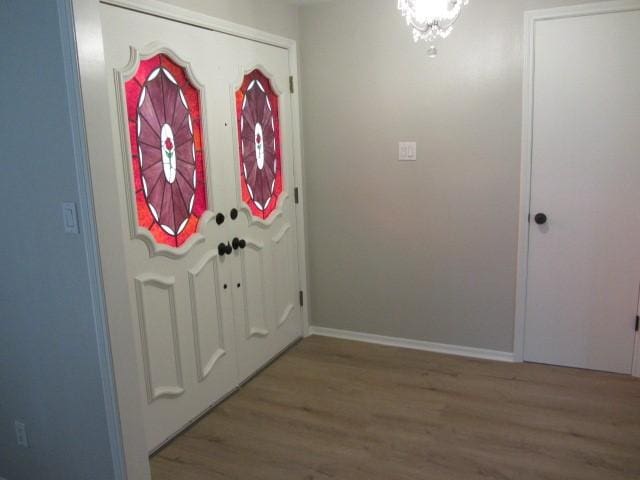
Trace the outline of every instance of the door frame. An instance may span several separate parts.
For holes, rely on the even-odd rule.
[[[103,376],[114,379],[114,385],[108,385],[108,390],[115,393],[115,410],[113,422],[117,430],[114,434],[114,458],[122,466],[116,474],[117,479],[150,480],[149,458],[144,437],[140,392],[136,369],[129,368],[137,360],[129,305],[132,300],[125,281],[127,268],[124,253],[128,225],[113,219],[111,212],[120,210],[117,204],[91,203],[91,197],[116,199],[117,178],[114,157],[120,153],[113,150],[111,116],[102,114],[110,109],[107,86],[107,73],[99,8],[102,3],[185,23],[285,49],[288,53],[294,91],[291,95],[292,121],[294,186],[298,188],[298,203],[295,210],[295,225],[297,238],[298,280],[306,298],[301,310],[303,336],[309,335],[309,298],[305,225],[305,194],[302,155],[299,76],[297,43],[293,40],[154,0],[62,0],[71,6],[67,29],[72,32],[71,39],[76,41],[78,71],[69,76],[69,89],[82,94],[77,108],[80,120],[84,119],[84,133],[86,133],[85,178],[81,179],[89,195],[83,201],[83,206],[96,215],[87,214],[87,223],[96,227],[96,269],[101,275],[107,320],[105,329],[96,333],[104,341],[106,362],[102,367]]]
[[[523,50],[524,59],[523,74],[523,86],[521,160],[520,193],[517,262],[516,297],[514,331],[514,361],[524,362],[524,343],[525,333],[529,243],[529,224],[533,135],[533,125],[535,36],[536,24],[547,20],[640,10],[640,0],[614,0],[605,2],[593,3],[564,7],[526,11],[524,15],[524,27]],[[640,377],[640,333],[636,333],[632,375]]]

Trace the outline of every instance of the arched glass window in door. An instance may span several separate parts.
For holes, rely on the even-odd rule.
[[[278,97],[273,89],[270,81],[258,68],[245,75],[241,87],[236,92],[236,105],[242,199],[249,208],[253,216],[266,220],[275,210],[278,198],[282,190],[282,175]]]
[[[136,73],[125,82],[126,98],[138,225],[149,230],[156,242],[173,247],[181,247],[197,230],[199,220],[207,206],[201,127],[200,96],[198,90],[190,80],[186,70],[165,54],[158,54],[145,60],[141,60]]]

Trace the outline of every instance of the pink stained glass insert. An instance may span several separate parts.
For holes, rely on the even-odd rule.
[[[164,53],[141,61],[135,74],[125,82],[126,98],[130,137],[132,170],[136,192],[136,207],[139,226],[148,230],[157,242],[172,247],[180,247],[196,232],[199,219],[207,208],[199,92],[189,79],[186,71]]]
[[[282,191],[282,173],[278,97],[274,91],[270,81],[258,68],[244,76],[242,86],[236,92],[236,105],[242,197],[254,216],[266,220],[275,210],[278,198]]]

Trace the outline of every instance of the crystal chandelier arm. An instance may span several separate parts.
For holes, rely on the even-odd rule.
[[[451,32],[455,23],[459,17],[463,6],[467,4],[469,0],[398,0],[398,7],[405,19],[407,24],[412,30],[414,41],[424,40],[430,42],[434,41],[438,38],[446,38]],[[430,46],[430,56],[434,56],[437,51],[434,46]]]

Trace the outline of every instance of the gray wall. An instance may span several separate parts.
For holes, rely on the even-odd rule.
[[[87,262],[82,235],[65,235],[62,228],[60,203],[64,201],[79,202],[70,126],[70,115],[65,87],[60,29],[56,2],[49,0],[0,0],[0,69],[3,75],[3,87],[0,96],[0,223],[3,231],[0,252],[0,476],[10,480],[112,480],[113,475],[90,294]],[[13,419],[19,419],[27,423],[31,449],[16,447]]]
[[[584,2],[561,0],[472,0],[449,38],[440,44],[440,56],[434,60],[426,57],[426,43],[415,44],[393,0],[340,0],[301,7],[300,26],[302,49],[304,139],[309,226],[312,323],[320,326],[512,352],[515,299],[516,259],[520,162],[523,11]],[[419,161],[413,163],[398,163],[398,140],[417,140]]]
[[[163,0],[168,3],[212,16],[255,28],[292,39],[298,39],[298,8],[293,0],[167,0]]]

